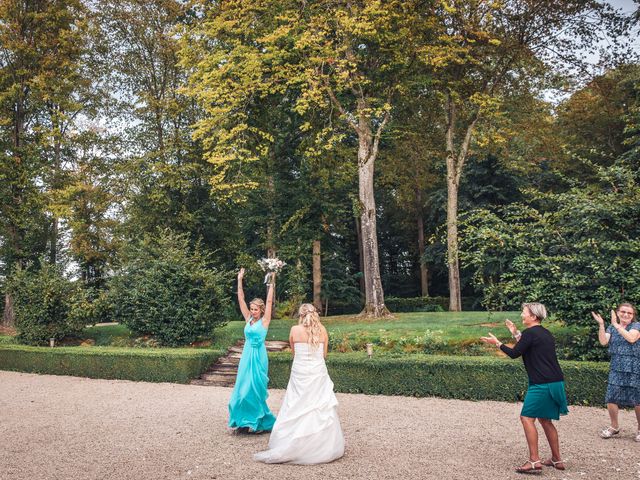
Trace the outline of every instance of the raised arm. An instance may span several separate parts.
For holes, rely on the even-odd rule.
[[[506,318],[505,323],[505,324],[512,336],[516,341],[519,341],[521,337],[521,333],[517,328],[515,324],[510,320]]]
[[[606,346],[609,342],[610,334],[605,331],[604,320],[601,315],[595,312],[591,312],[593,318],[595,319],[599,326],[598,333],[598,338],[599,342],[602,346]]]
[[[263,318],[262,323],[265,328],[268,328],[271,320],[272,314],[273,301],[274,293],[274,278],[275,274],[273,272],[271,275],[271,280],[269,284],[264,315]]]
[[[243,288],[243,279],[245,271],[242,267],[238,273],[237,279],[238,281],[237,294],[239,307],[241,311],[244,320],[249,322],[250,312],[245,300]]]

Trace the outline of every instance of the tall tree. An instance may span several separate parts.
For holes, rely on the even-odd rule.
[[[205,140],[209,160],[220,168],[220,178],[230,180],[229,172],[237,171],[238,166],[268,154],[271,138],[265,130],[251,122],[253,100],[275,94],[298,94],[294,109],[299,113],[324,115],[326,120],[324,128],[315,132],[318,146],[335,144],[349,131],[357,138],[358,193],[365,286],[364,316],[379,316],[387,313],[380,276],[373,177],[381,138],[389,122],[393,106],[404,87],[404,80],[411,71],[416,37],[425,35],[433,29],[427,9],[429,2],[394,1],[329,1],[303,2],[292,0],[264,0],[250,3],[237,1],[213,3],[198,2],[202,17],[185,36],[184,63],[192,72],[189,90],[207,112],[208,117],[197,124],[196,136]],[[303,130],[309,130],[311,124],[303,124]]]
[[[5,272],[22,265],[24,261],[43,252],[45,236],[48,228],[45,191],[59,177],[62,154],[62,136],[67,125],[68,111],[74,109],[73,93],[76,85],[81,39],[84,31],[83,8],[81,2],[74,0],[46,1],[27,1],[1,0],[0,5],[0,108],[0,177],[0,215],[1,221],[0,234]],[[13,323],[10,295],[5,294],[4,323]],[[51,238],[51,259],[56,260],[57,238]]]
[[[447,170],[447,250],[449,273],[450,311],[461,311],[460,271],[458,253],[458,195],[461,177],[465,164],[474,147],[474,140],[482,123],[500,111],[502,99],[510,92],[544,79],[554,62],[578,63],[577,53],[588,42],[595,42],[602,20],[616,20],[607,7],[595,1],[571,0],[545,0],[541,1],[517,0],[498,2],[491,0],[443,0],[439,10],[441,31],[439,41],[424,45],[422,58],[437,80],[435,87],[439,93],[442,104]]]

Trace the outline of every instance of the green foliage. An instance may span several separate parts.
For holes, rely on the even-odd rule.
[[[327,359],[327,366],[337,392],[415,396],[419,397],[430,396],[468,400],[522,401],[527,388],[527,378],[521,361],[499,358],[417,355],[411,356],[375,355],[370,360],[361,352],[349,354],[330,354]],[[560,361],[564,373],[569,404],[599,406],[603,404],[607,381],[608,365],[603,363]],[[270,388],[286,388],[290,373],[291,355],[286,353],[270,353],[269,358]]]
[[[47,343],[50,338],[60,339],[66,336],[81,331],[85,324],[85,319],[75,307],[78,303],[82,302],[82,292],[77,285],[66,278],[59,268],[43,262],[39,268],[23,269],[18,269],[10,279],[8,287],[14,298],[14,308],[16,316],[16,327],[19,342],[35,345]]]
[[[449,298],[443,297],[414,297],[410,298],[392,297],[385,297],[385,304],[391,312],[444,312],[448,307]]]
[[[104,325],[88,327],[82,332],[81,337],[86,339],[90,339],[94,340],[96,346],[117,346],[117,343],[131,338],[131,331],[124,325],[119,324],[115,325]]]
[[[615,165],[607,168],[597,168],[600,184],[591,188],[581,185],[559,194],[530,192],[539,207],[516,204],[502,208],[495,213],[485,210],[473,211],[465,217],[463,229],[463,258],[473,271],[476,284],[483,292],[485,305],[489,308],[514,308],[519,302],[536,300],[545,303],[556,317],[568,322],[588,324],[592,322],[589,312],[593,310],[605,312],[623,300],[637,302],[640,298],[640,185],[632,172],[622,166]]]
[[[69,375],[93,378],[156,382],[166,382],[187,383],[198,376],[225,353],[221,350],[195,349],[137,349],[93,347],[89,348],[77,347],[32,347],[12,345],[0,345],[0,365],[3,370],[59,375]]]
[[[187,236],[164,231],[155,238],[146,237],[139,243],[131,246],[121,267],[110,283],[111,290],[110,295],[114,310],[114,319],[128,326],[134,335],[152,335],[163,345],[175,346],[188,344],[200,338],[212,335],[214,327],[227,321],[223,316],[228,302],[224,289],[225,284],[230,283],[230,279],[213,267],[208,256],[197,248],[191,249]]]

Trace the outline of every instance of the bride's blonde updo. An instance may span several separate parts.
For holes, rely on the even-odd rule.
[[[319,345],[322,338],[322,332],[320,320],[318,312],[312,304],[305,303],[300,306],[299,311],[299,320],[298,324],[304,327],[308,334],[308,342],[312,347],[317,348]]]

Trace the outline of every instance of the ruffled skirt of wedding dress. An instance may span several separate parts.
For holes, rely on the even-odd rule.
[[[269,450],[254,454],[255,460],[267,463],[317,464],[330,462],[343,456],[344,452],[344,439],[337,411],[338,402],[333,391],[333,383],[328,374],[322,353],[323,349],[321,344],[315,352],[307,343],[295,343],[295,355],[285,396],[270,437],[268,446]]]

